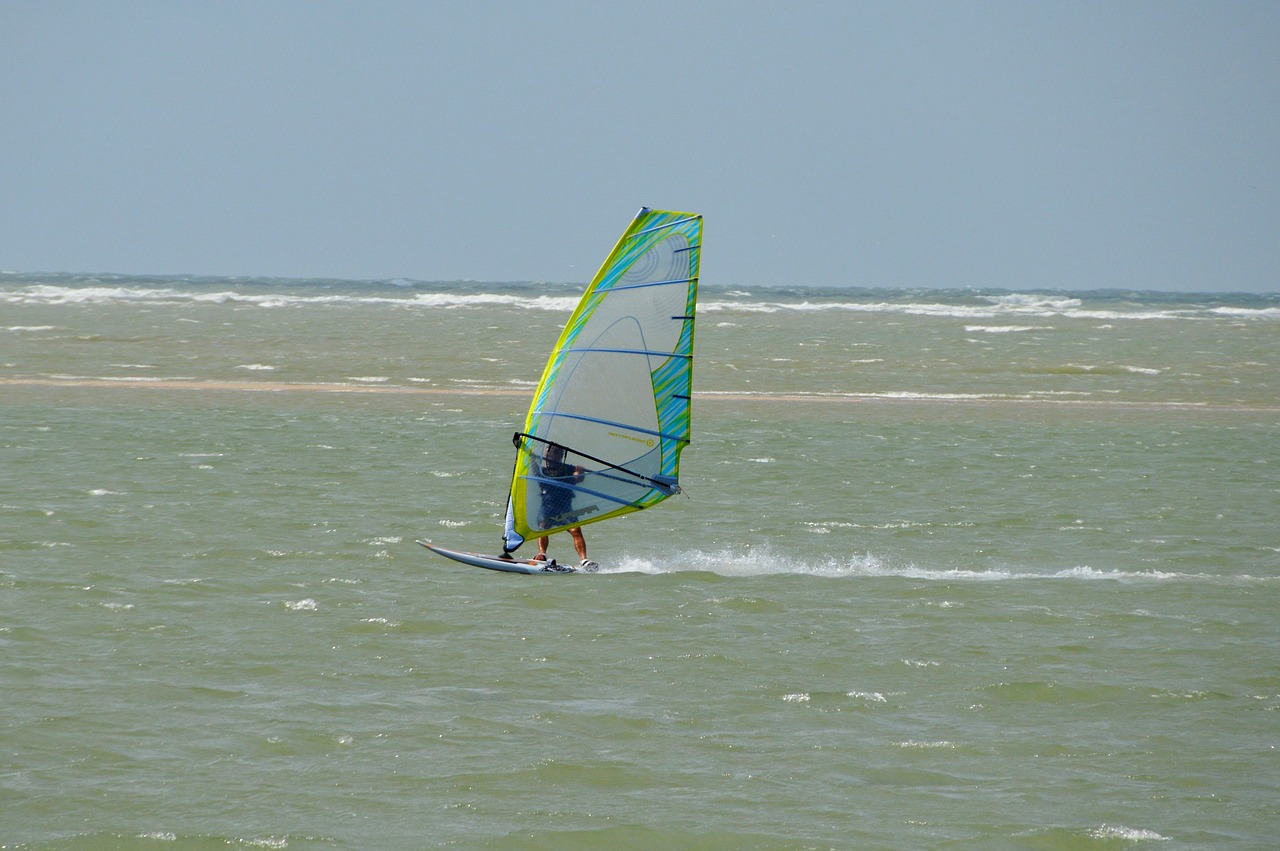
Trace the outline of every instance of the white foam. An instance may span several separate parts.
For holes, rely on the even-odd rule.
[[[848,691],[845,696],[852,698],[864,700],[877,703],[886,703],[887,699],[883,694],[876,692]]]
[[[496,305],[504,305],[527,309],[569,313],[576,307],[581,294],[558,296],[541,295],[533,296],[492,293],[415,293],[400,295],[378,295],[338,294],[308,295],[292,293],[274,293],[256,294],[227,290],[212,292],[189,291],[170,287],[116,287],[94,286],[72,287],[40,284],[0,293],[0,302],[20,304],[71,305],[93,305],[115,303],[166,305],[186,303],[199,304],[238,304],[268,308],[280,308],[337,305],[388,305],[442,309],[477,308]]]
[[[1119,320],[1183,319],[1208,318],[1213,312],[1198,308],[1133,310],[1087,309],[1079,298],[1047,294],[1013,294],[978,296],[987,303],[955,304],[935,302],[853,301],[815,301],[807,300],[795,302],[769,301],[709,301],[700,306],[700,311],[757,313],[841,311],[867,313],[896,314],[979,320],[1015,317],[1087,319],[1112,321]]]
[[[1080,307],[1083,302],[1078,298],[1045,294],[1030,294],[1011,293],[1007,294],[983,296],[993,304],[1017,310],[1042,309],[1062,310]]]
[[[0,303],[62,305],[87,305],[111,303],[163,304],[220,304],[254,306],[270,309],[329,306],[387,305],[432,310],[478,309],[495,306],[561,313],[571,313],[580,298],[580,292],[534,295],[515,292],[475,292],[486,285],[468,281],[473,291],[426,292],[410,288],[418,285],[405,281],[349,282],[367,286],[367,294],[348,285],[346,291],[317,294],[295,284],[225,279],[220,283],[242,289],[201,289],[217,282],[166,278],[163,286],[109,286],[112,275],[78,279],[87,285],[34,284],[0,292]],[[926,316],[972,320],[1055,317],[1104,321],[1237,318],[1243,320],[1280,320],[1280,307],[1252,307],[1191,305],[1148,307],[1129,304],[1120,309],[1087,307],[1081,298],[1053,293],[962,293],[957,303],[925,300],[895,300],[891,294],[861,292],[844,297],[812,297],[796,300],[755,299],[745,291],[706,291],[699,313],[845,312]],[[983,325],[968,329],[980,333],[1006,333],[1039,328],[1031,325]],[[939,291],[939,298],[956,298],[956,294]],[[253,292],[270,287],[276,292]],[[32,325],[31,330],[53,330]]]
[[[1169,837],[1164,836],[1152,830],[1131,828],[1122,826],[1104,825],[1090,832],[1092,836],[1098,839],[1108,839],[1115,838],[1130,842],[1155,841],[1169,841]]]
[[[1280,308],[1275,307],[1263,308],[1245,308],[1220,306],[1209,310],[1211,314],[1251,319],[1280,319]]]
[[[1051,572],[1022,571],[1010,568],[973,569],[952,567],[947,568],[892,564],[872,554],[853,554],[815,559],[807,559],[778,554],[768,545],[748,549],[696,550],[662,556],[625,555],[604,563],[601,573],[635,573],[659,574],[704,571],[728,577],[750,577],[784,575],[803,575],[828,578],[895,578],[952,583],[1087,581],[1117,582],[1126,584],[1180,582],[1223,584],[1280,582],[1280,577],[1233,575],[1228,576],[1147,570],[1107,570],[1086,566],[1078,566]],[[934,664],[925,659],[921,664]]]
[[[1002,325],[997,326],[977,325],[965,325],[965,331],[972,333],[980,333],[997,334],[1014,333],[1045,330],[1053,330],[1050,326]]]

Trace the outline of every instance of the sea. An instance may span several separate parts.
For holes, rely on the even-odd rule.
[[[513,458],[511,445],[553,343],[584,287],[567,284],[2,274],[0,285],[0,848],[27,851],[287,849],[1272,849],[1280,835],[1280,295],[702,287],[697,315],[692,442],[682,457],[682,494],[646,511],[583,529],[600,574],[534,577],[494,573],[440,559],[414,542],[496,551]],[[550,554],[573,558],[562,534]]]

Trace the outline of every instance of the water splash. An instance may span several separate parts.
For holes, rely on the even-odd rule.
[[[894,564],[876,554],[864,553],[815,558],[796,557],[778,552],[768,546],[711,551],[692,550],[660,556],[624,554],[601,569],[604,574],[631,573],[662,574],[705,572],[727,577],[748,577],[794,575],[828,578],[898,578],[944,582],[1109,581],[1129,584],[1178,582],[1223,584],[1280,582],[1280,578],[1243,574],[1226,576],[1209,574],[1151,570],[1100,569],[1085,565],[1053,571],[1033,571],[1007,567],[982,569]]]

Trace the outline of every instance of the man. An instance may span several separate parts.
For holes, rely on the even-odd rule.
[[[554,481],[540,481],[541,511],[538,524],[544,528],[563,525],[577,519],[572,509],[574,490],[558,483],[575,484],[582,481],[585,475],[584,467],[567,464],[565,460],[565,448],[549,442],[540,467],[540,479]],[[588,558],[585,539],[578,525],[568,529],[583,570],[592,571],[598,569],[598,564]],[[534,560],[546,561],[549,536],[543,536],[538,538],[538,552]]]

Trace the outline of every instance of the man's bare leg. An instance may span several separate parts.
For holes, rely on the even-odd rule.
[[[573,527],[568,530],[579,558],[584,561],[587,560],[587,551],[585,539],[579,527]]]

